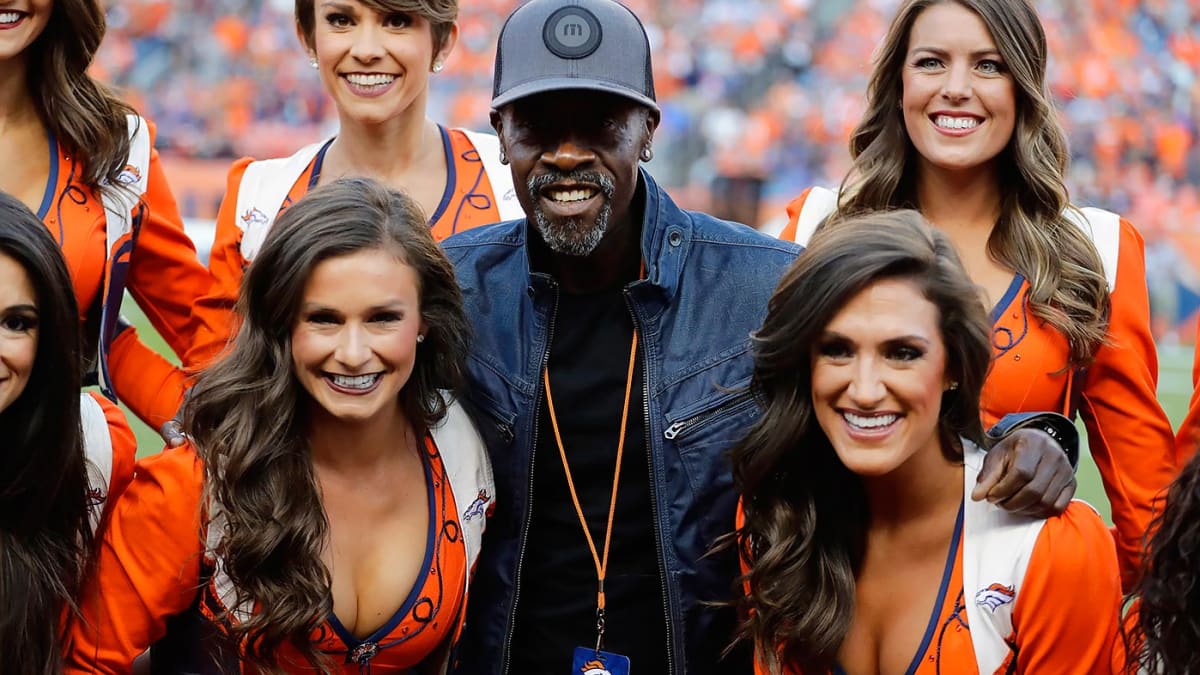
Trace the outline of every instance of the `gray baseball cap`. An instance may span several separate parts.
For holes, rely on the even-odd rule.
[[[508,18],[501,30],[496,53],[492,107],[497,109],[511,102],[534,94],[567,89],[584,89],[606,92],[626,97],[657,111],[651,66],[650,46],[644,27],[632,11],[614,0],[533,0],[516,9]]]

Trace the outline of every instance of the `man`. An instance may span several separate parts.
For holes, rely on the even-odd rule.
[[[501,31],[497,53],[492,119],[527,219],[472,230],[442,243],[457,271],[476,334],[466,395],[477,408],[496,474],[497,510],[489,521],[480,564],[473,579],[466,627],[457,651],[457,673],[473,675],[607,672],[646,675],[698,675],[751,672],[748,650],[721,658],[733,635],[734,613],[709,604],[731,598],[738,568],[732,551],[706,556],[717,537],[732,530],[736,501],[725,453],[759,414],[746,389],[752,369],[749,334],[760,325],[777,280],[801,249],[736,224],[679,209],[638,162],[651,159],[653,135],[660,118],[653,90],[649,44],[640,21],[614,0],[534,0],[514,11]],[[1046,504],[1071,493],[1070,469],[1057,447],[1028,434],[1020,452],[999,453],[980,496],[1006,498],[1031,479],[1036,488],[1012,497],[1019,507],[1050,493]],[[1000,467],[1011,468],[997,486]]]

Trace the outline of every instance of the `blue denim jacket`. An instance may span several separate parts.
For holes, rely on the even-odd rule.
[[[648,435],[653,513],[673,675],[750,672],[750,663],[718,663],[720,653],[730,642],[734,618],[730,610],[713,608],[704,602],[730,599],[738,568],[733,553],[703,557],[718,536],[733,530],[736,500],[726,453],[760,413],[746,389],[752,372],[749,335],[760,326],[778,279],[802,249],[745,227],[680,209],[644,170],[639,184],[645,195],[641,248],[646,265],[646,279],[626,285],[626,298],[641,336],[645,362],[645,426]],[[542,390],[540,376],[552,337],[558,289],[552,277],[530,271],[526,221],[513,221],[467,231],[442,243],[456,269],[475,334],[470,360],[468,396],[481,413],[480,425],[491,454],[497,488],[497,509],[489,524],[472,586],[466,625],[457,650],[458,674],[494,675],[507,671],[513,611],[521,592],[520,573],[531,508],[537,508],[531,473]]]

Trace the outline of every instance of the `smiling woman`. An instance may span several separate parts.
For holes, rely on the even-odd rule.
[[[63,627],[74,617],[71,611],[92,557],[93,528],[102,521],[106,508],[132,478],[135,441],[123,417],[112,403],[97,395],[80,394],[79,322],[67,269],[56,243],[36,216],[13,197],[0,192],[0,439],[0,557],[0,647],[4,672],[50,675],[62,672]]]
[[[258,161],[243,157],[230,170],[226,195],[219,212],[209,266],[215,283],[212,292],[198,301],[196,311],[220,329],[201,337],[189,358],[207,362],[226,347],[235,327],[229,319],[247,265],[253,260],[276,218],[307,191],[345,176],[366,176],[410,195],[428,218],[426,222],[436,240],[482,225],[522,216],[507,167],[502,166],[495,136],[444,127],[426,116],[430,80],[444,69],[458,39],[458,0],[296,0],[295,7],[297,34],[337,111],[339,135],[310,144],[289,158]]]
[[[211,657],[232,673],[243,663],[265,672],[361,672],[359,668],[443,673],[459,628],[469,580],[494,492],[489,464],[474,426],[453,398],[462,380],[468,333],[455,276],[414,201],[368,180],[346,179],[316,189],[285,212],[248,271],[238,305],[243,323],[228,354],[200,375],[184,410],[184,426],[193,444],[144,461],[107,534],[93,589],[83,606],[85,620],[73,633],[72,672],[126,672],[133,659],[172,626],[152,653],[153,667],[164,672],[196,672]]]
[[[734,541],[744,564],[741,637],[755,644],[759,673],[820,674],[834,672],[1108,673],[1120,597],[1115,550],[1101,519],[1085,503],[1073,502],[1063,514],[1046,520],[1009,514],[998,506],[970,499],[986,446],[980,419],[980,396],[991,359],[986,313],[948,238],[927,225],[915,211],[849,218],[821,231],[780,282],[754,341],[755,365],[751,388],[763,405],[763,414],[732,452],[735,483],[742,495],[742,513]]]
[[[849,142],[854,164],[837,193],[813,187],[787,207],[792,220],[780,237],[803,242],[828,216],[828,224],[878,209],[913,208],[948,235],[990,312],[994,363],[983,391],[981,413],[988,426],[1010,413],[1051,411],[1082,419],[1110,501],[1125,583],[1135,580],[1143,536],[1150,524],[1155,496],[1171,482],[1177,463],[1173,430],[1156,396],[1158,361],[1150,326],[1143,241],[1136,228],[1117,214],[1071,204],[1064,178],[1068,160],[1066,140],[1047,89],[1047,40],[1037,14],[1028,0],[907,0],[900,5],[877,55],[867,95],[867,109]]]

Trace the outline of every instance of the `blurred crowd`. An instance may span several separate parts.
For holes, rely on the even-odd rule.
[[[656,87],[663,112],[652,170],[689,205],[769,227],[788,199],[810,184],[835,185],[848,167],[846,140],[861,112],[872,53],[884,33],[898,0],[625,0],[645,21],[654,50]],[[1197,150],[1197,114],[1200,108],[1200,4],[1196,0],[1035,0],[1048,34],[1052,56],[1049,80],[1070,138],[1072,201],[1118,210],[1138,226],[1148,241],[1148,267],[1160,333],[1169,339],[1200,304],[1200,196],[1200,154]],[[335,130],[333,112],[295,36],[292,0],[122,0],[109,8],[109,32],[96,65],[99,76],[121,88],[132,102],[158,125],[158,144],[166,155],[216,160],[289,154],[301,145]],[[494,43],[501,24],[517,0],[476,0],[461,3],[459,46],[432,86],[431,116],[450,125],[486,130]],[[212,205],[180,198],[189,215],[211,215]],[[177,194],[189,189],[174,179]]]

